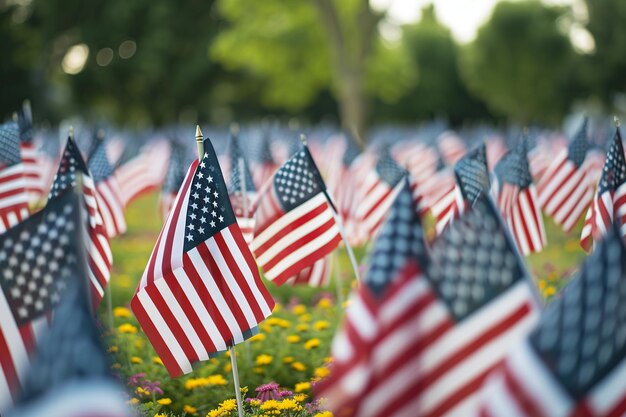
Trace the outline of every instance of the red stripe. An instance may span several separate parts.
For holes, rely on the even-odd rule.
[[[622,397],[620,401],[607,413],[606,417],[623,417],[626,413],[626,393],[622,393]]]
[[[0,327],[0,365],[12,395],[14,403],[18,398],[18,394],[21,388],[16,368],[11,355],[1,325]]]
[[[275,197],[273,188],[272,186],[262,198],[262,203],[259,207],[257,213],[257,219],[255,227],[255,236],[258,236],[274,223],[278,219],[287,213],[283,211]]]
[[[379,184],[386,188],[385,193],[377,200],[372,203],[365,213],[361,217],[361,221],[368,219],[377,208],[392,194],[393,190],[394,189],[381,182],[380,180]],[[370,190],[365,195],[369,194]],[[370,229],[373,230],[375,229]]]
[[[131,301],[130,305],[132,310],[143,330],[147,336],[159,357],[162,359],[163,363],[171,377],[176,377],[183,374],[182,370],[151,320],[149,316],[144,309],[136,295],[135,295]]]
[[[526,415],[538,417],[544,417],[542,410],[537,404],[535,400],[526,390],[524,386],[517,381],[517,376],[506,360],[501,367],[503,375],[504,383],[514,399],[517,405]]]

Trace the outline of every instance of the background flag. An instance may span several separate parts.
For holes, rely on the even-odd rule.
[[[233,209],[238,223],[244,237],[246,243],[250,244],[253,238],[255,220],[253,210],[253,203],[256,199],[256,190],[251,173],[249,169],[247,161],[240,147],[237,135],[233,133],[230,138],[230,168],[231,176],[228,191]],[[245,192],[245,202],[242,190],[242,186]],[[239,165],[241,160],[243,166]]]
[[[8,122],[0,125],[0,233],[2,233],[19,222],[27,218],[29,214],[28,205],[28,195],[26,192],[26,181],[24,175],[24,166],[21,159],[20,150],[20,143],[18,125],[14,122]]]

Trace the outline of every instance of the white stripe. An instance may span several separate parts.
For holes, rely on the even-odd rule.
[[[255,250],[272,238],[273,238],[277,231],[279,231],[290,225],[293,221],[293,219],[299,218],[305,215],[317,207],[326,202],[326,199],[322,192],[287,213],[289,215],[281,216],[260,234],[256,235],[252,243],[252,249]]]
[[[373,189],[366,194],[358,206],[356,213],[356,219],[364,220],[371,216],[370,211],[379,205],[385,194],[389,192],[391,189],[387,184],[380,181],[376,185]]]
[[[42,342],[42,338],[47,331],[49,330],[48,319],[45,315],[32,320],[30,325],[37,345],[38,345]]]
[[[235,343],[243,341],[243,336],[240,327],[229,306],[223,297],[220,289],[217,285],[213,276],[207,268],[205,262],[200,255],[196,247],[187,253],[204,285],[231,332],[233,336]]]
[[[4,292],[0,290],[0,317],[3,317],[1,324],[3,333],[8,346],[9,354],[9,359],[14,365],[19,381],[23,386],[27,372],[30,368],[30,364],[27,351],[17,325],[13,319],[13,315],[9,307],[8,302],[5,297]]]
[[[484,401],[483,406],[489,410],[489,415],[496,417],[525,417],[525,413],[517,407],[517,402],[506,387],[504,380],[501,374],[496,377],[491,377],[487,382],[481,394],[481,399]]]
[[[250,269],[247,262],[232,235],[230,229],[226,228],[221,233],[223,238],[228,246],[241,274],[244,278],[255,299],[257,304],[261,309],[265,318],[271,314],[271,310],[259,288],[255,280],[253,273]],[[256,319],[254,319],[255,324],[256,326]]]
[[[204,328],[210,337],[217,350],[222,351],[228,349],[222,335],[215,324],[213,319],[205,307],[205,303],[200,298],[189,277],[185,273],[182,267],[172,271],[181,288],[184,292],[197,315]]]
[[[569,161],[566,166],[567,169],[561,169],[557,174],[555,181],[550,185],[555,184],[544,191],[547,193],[553,197],[547,203],[545,207],[546,212],[553,213],[572,191],[572,189],[578,185],[576,177],[582,174],[576,174],[576,169]],[[567,180],[568,175],[572,175],[573,176]]]
[[[305,244],[294,251],[291,252],[283,258],[269,270],[265,271],[265,277],[270,280],[274,279],[285,270],[294,264],[299,260],[315,252],[331,241],[336,237],[339,236],[339,230],[334,222],[331,227],[321,235]]]
[[[580,170],[573,174],[568,183],[563,186],[571,190],[567,194],[563,195],[561,199],[555,202],[554,207],[551,211],[546,210],[547,213],[556,217],[560,215],[561,217],[565,215],[570,207],[576,203],[576,196],[580,196],[581,192],[587,185],[587,180],[585,172]]]
[[[277,241],[272,244],[257,256],[257,261],[260,265],[264,265],[271,261],[283,251],[295,242],[310,234],[327,223],[333,218],[331,209],[327,208],[322,212],[296,228],[291,230],[283,236]],[[285,228],[276,228],[277,222],[274,223],[265,230],[270,231],[275,234],[281,233]],[[292,223],[299,218],[293,216],[291,211],[281,218],[288,218]],[[257,239],[253,240],[253,246],[256,252],[259,252],[258,247],[254,247]]]
[[[614,210],[613,201],[609,192],[605,192],[599,196],[605,208],[609,215],[610,221],[612,222],[614,218]],[[605,224],[603,219],[602,212],[598,209],[596,213],[596,223],[600,231],[601,235],[606,235],[607,231],[607,226],[611,226],[606,224]]]
[[[529,242],[527,242],[525,234],[523,227],[523,221],[521,218],[521,214],[518,206],[512,211],[512,217],[509,221],[509,226],[512,231],[516,241],[521,254],[525,256],[529,254],[530,252]]]
[[[354,354],[354,350],[346,334],[343,330],[339,330],[333,339],[332,344],[331,350],[334,361],[341,363],[346,362],[351,359]]]
[[[397,195],[404,185],[404,181],[400,181],[396,186],[385,199],[379,202],[379,204],[371,214],[367,218],[363,219],[362,223],[367,233],[371,234],[375,232],[374,228],[377,226],[388,212],[395,199]]]
[[[136,293],[136,296],[145,311],[148,318],[153,324],[154,327],[161,337],[183,373],[189,373],[193,370],[190,362],[183,350],[159,311],[154,304],[143,287],[141,290]]]
[[[0,366],[0,414],[4,413],[10,409],[13,405],[13,401],[11,392],[8,383],[7,378],[4,373],[3,369]]]
[[[183,331],[186,339],[190,342],[200,361],[208,359],[208,353],[199,338],[193,326],[166,282],[163,278],[155,281],[154,284],[158,290],[170,311]]]
[[[98,189],[103,198],[108,202],[111,215],[114,218],[117,225],[117,230],[120,234],[126,232],[126,226],[123,209],[119,196],[119,192],[113,178],[99,184]]]
[[[19,205],[23,204],[27,204],[27,194],[23,192],[18,192],[20,193],[7,196],[3,197],[0,201],[0,209],[12,208]]]
[[[587,401],[596,415],[606,415],[621,401],[626,397],[626,359],[622,358],[622,360],[612,368],[611,372],[606,376],[596,385],[592,389],[587,396]]]

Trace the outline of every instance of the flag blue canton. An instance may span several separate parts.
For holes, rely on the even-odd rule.
[[[457,163],[454,168],[455,175],[462,195],[464,199],[472,203],[477,199],[480,194],[488,191],[490,186],[486,154],[486,147],[484,143],[481,146],[470,152]]]
[[[230,153],[231,175],[229,187],[229,193],[240,193],[242,186],[242,174],[240,171],[240,159],[243,159],[243,175],[245,175],[245,192],[255,192],[254,182],[245,157],[239,145],[238,137],[232,134],[230,144]]]
[[[626,251],[620,237],[620,233],[615,225],[584,262],[578,274],[563,291],[562,295],[548,305],[537,328],[533,332],[530,337],[531,344],[547,368],[551,370],[570,395],[579,400],[597,383],[613,370],[616,364],[626,357]]]
[[[8,122],[0,125],[0,166],[11,166],[21,162],[20,145],[19,131],[17,123],[13,122]]]
[[[622,142],[621,134],[618,127],[615,135],[614,140],[607,154],[607,158],[604,165],[598,189],[598,193],[601,194],[607,191],[615,191],[626,182],[626,164]]]
[[[274,180],[274,189],[281,205],[284,211],[287,212],[300,205],[319,193],[323,190],[322,185],[318,180],[317,168],[306,151],[303,149],[294,155],[275,173]]]
[[[373,293],[381,297],[387,286],[407,264],[411,260],[417,260],[421,266],[426,266],[426,251],[423,228],[413,198],[412,191],[408,179],[405,179],[404,187],[400,190],[382,227],[374,243],[372,251],[369,257],[369,269],[365,278],[365,282]]]
[[[67,189],[75,187],[76,183],[76,173],[79,172],[88,176],[88,171],[84,161],[73,139],[69,138],[57,172],[54,179],[48,198],[51,199],[56,197]]]
[[[77,196],[72,193],[68,193],[48,204],[44,209],[4,233],[0,238],[0,268],[3,272],[0,278],[0,283],[13,315],[18,325],[25,324],[48,312],[59,302],[61,294],[70,279],[81,279],[85,277],[81,262],[77,256],[80,239],[80,228]]]
[[[106,180],[113,175],[113,171],[108,159],[106,152],[106,142],[102,140],[95,150],[88,162],[88,166],[89,170],[92,174],[94,182],[98,184]]]
[[[184,250],[186,252],[212,237],[223,229],[236,222],[234,212],[231,208],[226,185],[219,167],[218,160],[210,141],[204,140],[204,146],[205,152],[201,161],[197,167],[190,187],[188,204],[186,212],[185,237]]]
[[[522,143],[518,144],[513,151],[509,152],[496,167],[496,172],[500,181],[515,185],[522,189],[529,187],[532,183],[532,176],[530,172],[526,151],[525,139],[522,139]]]
[[[574,138],[568,147],[568,158],[577,166],[575,167],[580,167],[583,163],[590,146],[589,146],[587,130],[588,122],[588,118],[585,118],[582,125],[577,132]]]
[[[462,320],[502,293],[513,284],[525,276],[514,247],[509,241],[498,217],[496,209],[485,194],[481,194],[472,208],[463,213],[460,217],[449,225],[434,243],[431,249],[427,277],[456,320]]]
[[[390,152],[389,147],[385,147],[382,151],[379,159],[376,165],[376,171],[380,179],[385,183],[391,187],[395,187],[399,182],[407,173],[392,157]]]

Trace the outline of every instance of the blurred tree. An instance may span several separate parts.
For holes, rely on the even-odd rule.
[[[413,67],[417,69],[419,77],[413,88],[408,89],[399,101],[393,104],[384,103],[378,106],[376,113],[390,120],[431,120],[437,117],[445,117],[454,125],[462,124],[466,119],[489,118],[489,114],[484,104],[469,93],[460,76],[457,63],[459,55],[459,48],[449,30],[437,18],[433,4],[423,7],[421,20],[414,24],[403,26],[403,39],[404,47]]]
[[[397,99],[413,80],[413,72],[400,47],[392,47],[382,42],[377,29],[381,16],[372,10],[367,0],[311,0],[304,2],[291,2],[288,7],[281,0],[267,0],[260,2],[251,2],[244,0],[220,0],[219,10],[229,24],[228,28],[220,32],[211,48],[211,54],[228,68],[248,71],[263,80],[262,101],[269,106],[297,109],[304,107],[321,91],[330,88],[338,100],[341,119],[344,126],[357,131],[362,137],[367,122],[369,98],[373,95],[389,100]]]
[[[588,13],[586,28],[591,34],[595,42],[595,51],[586,58],[587,63],[586,80],[595,92],[605,104],[611,106],[617,93],[626,94],[626,24],[626,2],[622,0],[584,0]]]
[[[558,123],[568,110],[575,94],[581,93],[573,83],[575,79],[572,72],[576,70],[574,64],[576,57],[568,37],[559,30],[557,20],[565,9],[547,6],[536,0],[515,2],[503,2],[497,4],[489,21],[479,29],[476,40],[464,51],[460,68],[468,87],[486,102],[493,113],[507,116],[516,121],[526,123],[534,121],[552,123]]]

